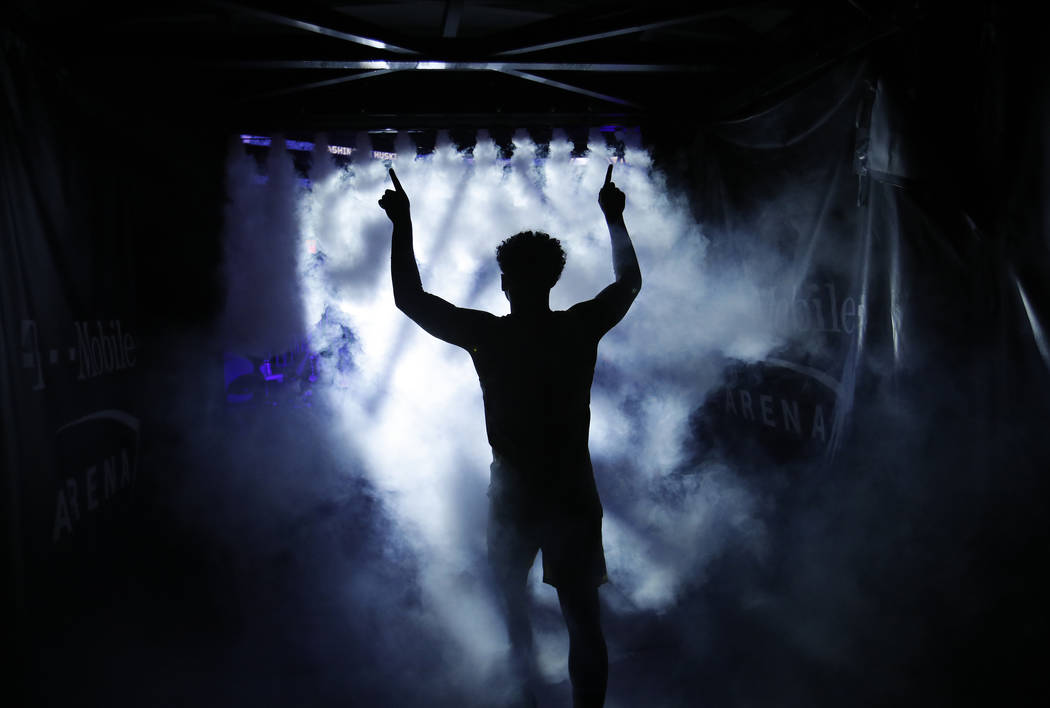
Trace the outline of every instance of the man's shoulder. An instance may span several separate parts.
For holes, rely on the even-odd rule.
[[[487,311],[467,308],[457,308],[458,312],[463,316],[469,318],[473,323],[480,324],[489,324],[497,322],[502,318]]]
[[[564,311],[564,320],[576,327],[586,328],[589,323],[596,320],[600,315],[598,303],[593,299],[579,302]]]
[[[516,316],[512,313],[497,316],[493,315],[493,321],[510,329],[517,327],[524,327],[531,328],[549,326],[560,326],[567,322],[578,320],[586,315],[575,305],[565,310],[550,310],[549,317],[541,320],[525,319]]]

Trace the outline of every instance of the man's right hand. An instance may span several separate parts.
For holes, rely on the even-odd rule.
[[[604,184],[599,193],[598,202],[607,220],[617,219],[621,219],[625,206],[625,196],[623,192],[617,188],[611,180],[612,175],[613,165],[609,164]]]
[[[403,221],[410,220],[410,203],[408,197],[401,184],[393,168],[390,168],[389,173],[394,186],[394,190],[386,190],[378,203],[385,211],[391,222],[396,223]]]

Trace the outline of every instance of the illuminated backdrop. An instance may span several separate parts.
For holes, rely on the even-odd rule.
[[[275,350],[306,335],[316,386],[304,387],[314,405],[330,410],[333,431],[355,463],[347,474],[362,474],[379,492],[400,533],[399,543],[417,560],[428,620],[439,622],[458,647],[462,669],[492,666],[506,649],[506,639],[486,578],[484,539],[489,452],[485,434],[481,393],[469,355],[426,334],[394,307],[389,275],[390,223],[376,202],[388,185],[387,167],[393,164],[411,200],[417,258],[425,288],[460,306],[507,314],[494,252],[500,240],[523,229],[543,230],[562,240],[568,264],[550,299],[556,310],[594,296],[613,279],[609,238],[596,198],[608,163],[615,162],[613,180],[627,195],[626,217],[646,283],[629,314],[601,343],[592,396],[591,450],[605,509],[604,534],[611,583],[602,594],[616,612],[658,611],[671,606],[682,584],[694,580],[731,535],[761,555],[764,535],[748,490],[720,463],[694,467],[688,461],[689,416],[720,381],[720,359],[758,360],[775,344],[766,311],[760,264],[751,262],[748,272],[710,272],[705,263],[706,240],[682,196],[670,193],[649,154],[626,135],[626,147],[618,157],[595,130],[586,156],[573,156],[573,145],[557,131],[544,157],[522,131],[515,136],[509,160],[483,131],[470,155],[458,151],[443,134],[432,154],[418,157],[406,136],[399,136],[396,155],[373,153],[364,135],[349,164],[337,165],[324,141],[316,143],[308,180],[296,174],[282,140],[276,140],[261,178],[253,158],[236,149],[229,168],[230,214],[227,231],[228,333],[232,347]],[[552,680],[564,677],[566,646],[560,632],[539,632],[540,665]],[[556,607],[556,594],[533,573],[529,580],[538,606]]]

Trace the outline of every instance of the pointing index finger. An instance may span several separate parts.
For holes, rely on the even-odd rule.
[[[396,191],[400,192],[404,191],[402,186],[393,168],[389,168],[389,174],[393,182]]]
[[[609,185],[612,176],[613,166],[611,163],[608,167],[607,172],[605,177],[605,181],[603,187]]]

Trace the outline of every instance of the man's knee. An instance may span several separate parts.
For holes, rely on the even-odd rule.
[[[558,589],[559,600],[565,620],[570,632],[576,634],[601,636],[600,617],[600,605],[597,587],[586,585],[576,585]]]

